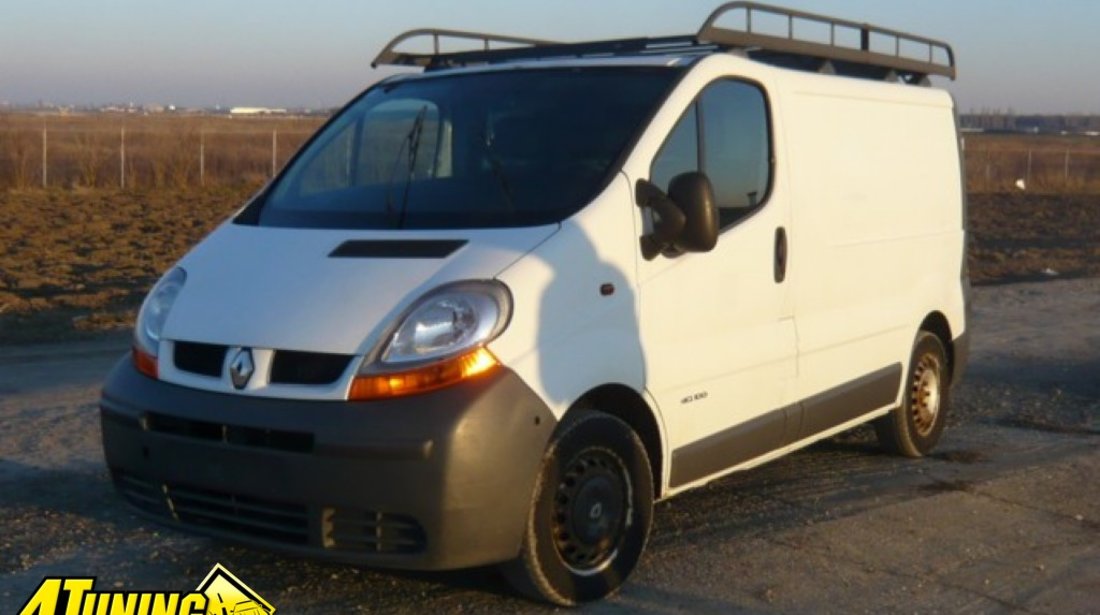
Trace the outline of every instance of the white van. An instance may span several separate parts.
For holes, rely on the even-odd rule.
[[[944,43],[852,22],[737,1],[720,7],[695,35],[569,44],[437,30],[407,32],[387,46],[376,62],[425,69],[380,81],[339,111],[262,191],[180,261],[154,286],[137,319],[132,357],[120,362],[106,381],[101,403],[105,456],[119,491],[143,512],[182,528],[290,552],[379,567],[445,569],[502,563],[507,577],[525,594],[565,606],[602,597],[619,587],[638,562],[650,529],[654,502],[872,420],[885,447],[909,457],[925,455],[941,437],[950,394],[967,358],[965,214],[953,101],[928,79],[956,74],[951,49]],[[803,21],[826,35],[800,39]],[[769,18],[790,32],[760,31]],[[458,41],[477,48],[444,52]],[[398,51],[418,41],[426,51]]]

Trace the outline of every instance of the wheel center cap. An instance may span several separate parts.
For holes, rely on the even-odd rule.
[[[592,476],[581,485],[576,498],[573,517],[574,533],[582,543],[590,545],[600,544],[617,531],[623,507],[621,502],[623,495],[621,488],[605,476]]]

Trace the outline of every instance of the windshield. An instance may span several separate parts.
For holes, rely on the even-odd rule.
[[[678,71],[665,68],[601,68],[516,70],[412,79],[373,87],[347,108],[319,134],[282,174],[263,200],[257,223],[266,226],[376,229],[403,228],[453,228],[527,226],[558,222],[583,207],[606,183],[616,161],[671,86]]]

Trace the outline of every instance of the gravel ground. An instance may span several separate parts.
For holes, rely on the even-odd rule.
[[[950,427],[936,455],[916,462],[878,454],[863,428],[746,473],[738,474],[658,505],[649,550],[633,578],[618,595],[584,610],[595,612],[1005,612],[1096,613],[1100,584],[1100,482],[1095,478],[1100,472],[1100,278],[987,286],[975,290],[972,367],[957,391]],[[178,533],[136,517],[112,491],[103,465],[95,400],[102,377],[126,346],[125,337],[53,345],[0,347],[0,528],[0,614],[15,613],[45,575],[97,575],[100,588],[183,590],[196,586],[215,562],[221,562],[285,613],[412,612],[541,612],[547,609],[515,598],[492,569],[430,574],[391,573],[301,560]]]

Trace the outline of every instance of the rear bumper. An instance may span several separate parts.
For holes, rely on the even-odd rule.
[[[128,359],[122,359],[107,378],[100,403],[105,456],[118,490],[143,512],[169,524],[209,535],[299,554],[374,566],[413,569],[451,569],[505,561],[518,555],[538,469],[556,419],[541,401],[513,372],[503,369],[459,386],[408,398],[371,402],[335,402],[268,399],[202,391],[153,380],[138,373]]]

